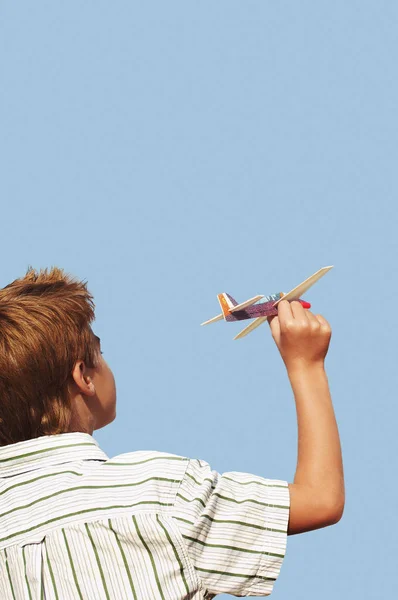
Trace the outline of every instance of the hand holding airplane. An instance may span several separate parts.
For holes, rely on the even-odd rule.
[[[286,294],[282,293],[275,294],[268,296],[258,295],[239,304],[229,294],[221,293],[217,297],[221,307],[222,313],[211,319],[201,324],[206,325],[223,319],[226,321],[236,321],[250,319],[254,319],[254,321],[239,333],[234,339],[239,339],[245,336],[267,320],[271,316],[278,315],[277,305],[282,299],[289,301],[297,300],[307,309],[311,308],[311,304],[299,298],[303,294],[322,277],[334,267],[332,265],[321,269]]]

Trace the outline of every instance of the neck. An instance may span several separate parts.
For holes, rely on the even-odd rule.
[[[94,417],[92,413],[88,407],[86,399],[80,394],[78,394],[73,398],[71,398],[72,414],[69,431],[87,433],[91,435],[95,428],[95,422]]]

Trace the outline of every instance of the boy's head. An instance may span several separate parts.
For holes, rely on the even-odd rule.
[[[99,338],[92,333],[91,324],[94,318],[94,302],[84,283],[74,280],[60,269],[53,268],[38,272],[30,268],[25,277],[17,280],[0,290],[0,446],[46,435],[77,431],[85,431],[89,433],[106,425],[115,418],[116,393],[113,374],[102,357]]]

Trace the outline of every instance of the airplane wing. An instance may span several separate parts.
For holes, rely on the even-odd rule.
[[[295,300],[299,298],[322,277],[329,271],[333,268],[333,266],[329,266],[321,269],[307,279],[292,290],[286,294],[279,300],[275,304],[274,306],[278,305],[281,300],[286,300],[291,301]]]
[[[247,335],[256,328],[266,321],[268,317],[259,317],[255,319],[251,322],[251,323],[236,336],[235,335],[234,340],[236,340],[246,336]]]
[[[210,324],[214,322],[216,322],[223,319],[223,314],[220,314],[200,324],[203,326],[204,325]]]
[[[233,312],[241,310],[256,303],[256,302],[264,297],[263,295],[258,295],[244,302],[237,305],[232,308],[230,308],[230,312]]]

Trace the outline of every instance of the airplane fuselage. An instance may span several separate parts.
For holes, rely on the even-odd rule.
[[[268,317],[278,315],[278,308],[275,304],[284,294],[275,294],[271,296],[264,297],[256,303],[241,310],[230,312],[224,315],[225,321],[237,321],[250,319],[254,319],[260,317]],[[302,304],[304,308],[309,308],[312,306],[307,302],[301,299],[297,300]],[[234,300],[228,294],[229,299]]]
[[[244,309],[228,313],[224,317],[226,321],[238,321],[268,316],[273,316],[278,314],[278,309],[275,305],[275,302],[281,298],[281,294],[275,294],[275,295],[263,298],[256,303]]]

